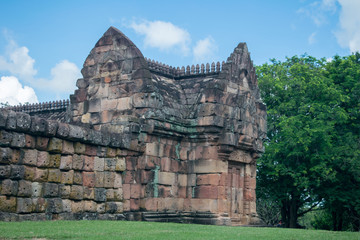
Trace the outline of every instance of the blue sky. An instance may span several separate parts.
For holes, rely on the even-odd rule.
[[[80,71],[84,61],[96,42],[111,25],[118,28],[130,38],[139,48],[144,56],[174,66],[179,66],[226,60],[239,42],[246,42],[255,64],[260,65],[272,58],[284,60],[286,56],[300,55],[305,53],[319,58],[324,57],[328,59],[337,54],[342,57],[360,49],[360,0],[288,0],[186,1],[118,1],[112,0],[40,1],[0,0],[0,101],[15,104],[27,102],[41,102],[59,99],[67,99],[75,89],[76,80],[81,77]]]

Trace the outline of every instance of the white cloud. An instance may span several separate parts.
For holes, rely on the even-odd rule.
[[[301,14],[303,14],[312,19],[312,20],[317,27],[319,27],[327,23],[327,15],[330,11],[330,13],[335,13],[336,11],[336,0],[322,0],[321,2],[319,1],[312,2],[312,3],[304,7],[299,9],[297,12]]]
[[[34,69],[35,60],[29,56],[29,52],[28,48],[24,47],[19,47],[13,40],[9,40],[9,44],[7,45],[6,50],[5,56],[0,56],[0,71],[8,71],[13,74],[27,81],[31,81],[38,71]]]
[[[308,38],[308,43],[311,45],[315,43],[316,42],[316,38],[315,38],[317,33],[315,32],[313,32]]]
[[[75,90],[75,86],[76,80],[80,77],[80,71],[77,66],[73,63],[72,63],[67,60],[64,60],[54,66],[51,70],[51,79],[47,80],[48,79],[38,79],[36,83],[37,88],[47,89],[54,92],[58,94],[63,93],[69,93]]]
[[[56,98],[59,99],[61,94],[69,94],[74,91],[76,80],[81,76],[79,68],[75,64],[70,62],[67,60],[62,60],[51,69],[51,75],[50,79],[40,78],[36,77],[37,71],[34,67],[35,61],[29,54],[28,48],[24,46],[20,47],[10,38],[6,36],[9,42],[4,55],[0,57],[0,71],[9,73],[17,77],[17,82],[21,85],[18,79],[26,81],[31,86],[37,89],[44,89],[50,92],[53,92]],[[16,94],[21,90],[13,92],[8,91],[13,94]],[[12,98],[19,99],[16,95]],[[28,89],[30,87],[25,86],[24,89]],[[11,97],[7,95],[7,99]],[[0,95],[1,99],[3,95]],[[31,88],[32,91],[35,91]]]
[[[189,45],[191,40],[190,35],[187,31],[177,26],[176,26],[169,22],[159,21],[147,21],[145,20],[140,23],[131,22],[130,27],[135,30],[138,34],[145,35],[144,43],[146,47],[147,46],[157,48],[163,51],[173,50],[177,48],[183,55],[187,55],[189,51]]]
[[[37,97],[33,88],[26,86],[23,87],[22,85],[16,77],[12,76],[4,76],[0,78],[0,103],[7,103],[11,105],[17,105],[21,103],[23,104],[28,102],[29,103],[37,103],[38,101]]]
[[[198,41],[193,49],[194,60],[197,61],[202,61],[213,60],[210,58],[213,58],[215,53],[217,50],[218,49],[214,39],[210,36],[206,38]]]
[[[350,52],[360,51],[360,13],[359,15],[360,7],[360,0],[338,0],[339,4],[341,5],[340,20],[339,19],[340,29],[335,34],[336,37],[340,46],[350,49]]]

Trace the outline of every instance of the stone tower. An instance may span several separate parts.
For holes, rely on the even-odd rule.
[[[235,49],[226,62],[209,65],[194,66],[180,69],[145,59],[139,49],[121,32],[111,26],[96,44],[85,61],[82,73],[84,78],[77,81],[78,89],[71,98],[71,120],[75,123],[83,124],[100,131],[121,133],[121,141],[127,146],[138,150],[138,156],[127,156],[126,161],[127,169],[123,177],[124,211],[139,212],[145,220],[179,219],[178,220],[220,224],[249,224],[256,215],[255,193],[256,181],[256,160],[263,151],[263,142],[266,132],[266,109],[260,98],[255,71],[246,44],[241,42]]]

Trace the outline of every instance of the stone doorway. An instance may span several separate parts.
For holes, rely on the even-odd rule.
[[[245,165],[244,163],[232,162],[229,161],[228,173],[227,190],[227,197],[229,200],[229,214],[231,219],[232,225],[242,224],[242,219],[244,216],[244,177]]]

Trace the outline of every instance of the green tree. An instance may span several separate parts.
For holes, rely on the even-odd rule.
[[[331,182],[336,176],[334,171],[329,164],[332,154],[334,131],[337,124],[346,121],[346,114],[341,105],[345,100],[343,95],[330,78],[325,77],[326,63],[324,59],[319,60],[309,56],[295,56],[283,62],[274,60],[267,64],[257,67],[257,72],[261,94],[268,110],[268,140],[265,144],[267,152],[258,160],[258,197],[270,198],[281,206],[281,217],[286,227],[297,228],[297,219],[318,205],[322,200],[320,189],[325,181]]]
[[[345,57],[335,56],[333,60],[325,65],[325,77],[330,78],[341,92],[345,100],[341,102],[340,107],[346,112],[346,120],[335,125],[331,160],[330,165],[333,170],[335,177],[325,182],[322,191],[325,202],[325,207],[332,219],[331,230],[351,230],[360,231],[360,54],[358,53]]]

